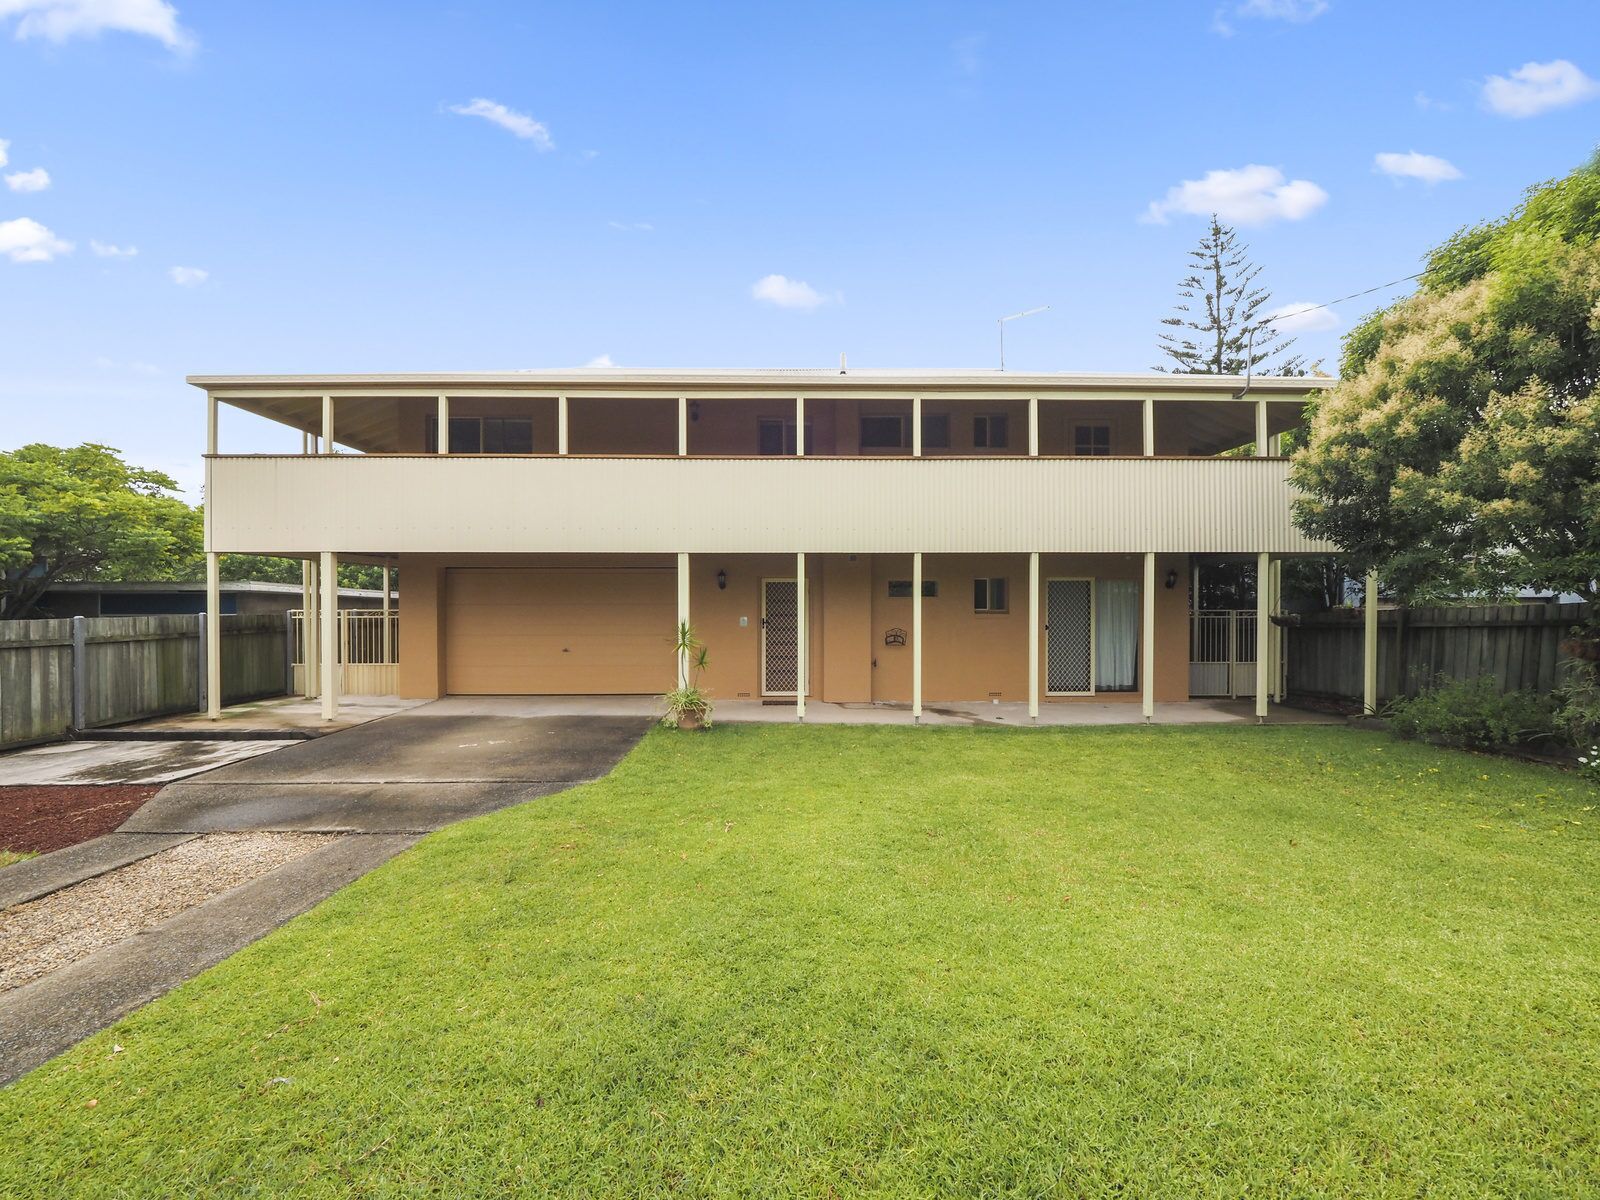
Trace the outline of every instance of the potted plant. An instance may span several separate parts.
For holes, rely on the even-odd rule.
[[[710,727],[712,708],[708,695],[699,685],[700,676],[708,664],[706,649],[688,622],[680,622],[676,633],[674,649],[678,664],[679,685],[663,695],[666,709],[662,724],[682,730],[696,730]]]

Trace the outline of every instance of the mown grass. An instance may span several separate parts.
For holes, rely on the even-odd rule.
[[[0,1195],[717,1195],[1575,1195],[1600,1187],[1599,794],[1570,775],[1332,728],[1126,729],[1035,731],[726,727],[704,736],[654,734],[605,781],[448,829],[217,968],[0,1093]]]

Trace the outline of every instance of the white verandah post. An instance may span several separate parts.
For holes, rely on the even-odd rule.
[[[1039,552],[1029,553],[1028,586],[1028,665],[1029,673],[1028,696],[1028,708],[1030,720],[1037,721],[1039,715],[1040,693],[1040,673],[1039,652],[1040,648],[1039,579]]]
[[[450,405],[449,397],[441,394],[437,399],[436,428],[436,452],[440,454],[448,454],[449,442]]]
[[[1376,716],[1378,711],[1378,647],[1379,625],[1378,600],[1378,574],[1374,571],[1369,571],[1366,577],[1364,600],[1363,680],[1363,713],[1367,716]]]
[[[339,644],[337,557],[332,552],[324,551],[320,553],[321,603],[320,621],[321,713],[324,720],[331,721],[337,717],[339,693]]]
[[[690,623],[690,554],[681,551],[677,556],[677,606],[678,636]],[[688,686],[690,670],[689,653],[685,651],[678,654],[677,675],[677,685],[680,689]]]
[[[1142,598],[1141,670],[1142,716],[1147,723],[1153,719],[1154,705],[1153,679],[1155,667],[1155,619],[1156,555],[1152,550],[1144,553]]]
[[[381,572],[383,596],[382,601],[382,662],[387,665],[395,661],[393,657],[393,633],[391,627],[391,568],[384,566]]]
[[[1272,625],[1270,618],[1270,579],[1271,575],[1270,554],[1262,551],[1257,557],[1256,608],[1256,684],[1255,709],[1258,721],[1264,721],[1268,714],[1269,696],[1270,642]]]
[[[219,555],[213,550],[212,520],[213,506],[208,502],[205,511],[204,531],[206,570],[205,678],[207,717],[214,720],[220,717],[222,696],[221,678],[220,571]],[[208,392],[207,410],[206,454],[209,459],[218,453],[218,400]]]
[[[914,552],[912,589],[913,601],[913,685],[912,712],[914,721],[919,723],[922,713],[923,652],[922,648],[923,614],[923,557],[922,552]]]
[[[797,653],[796,676],[796,720],[804,721],[806,713],[806,696],[808,685],[808,605],[806,579],[806,554],[799,551],[796,556],[796,637]]]
[[[923,452],[922,423],[922,396],[913,396],[912,401],[912,417],[911,444],[913,457],[921,457]]]

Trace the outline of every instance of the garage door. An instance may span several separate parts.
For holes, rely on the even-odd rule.
[[[673,684],[672,636],[676,619],[675,577],[671,570],[615,570],[467,569],[447,570],[444,609],[446,691],[455,694],[661,694]]]

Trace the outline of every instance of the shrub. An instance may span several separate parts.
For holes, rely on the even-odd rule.
[[[1600,741],[1600,676],[1595,662],[1578,659],[1567,663],[1565,681],[1552,693],[1556,706],[1556,722],[1560,735],[1573,747],[1581,749]]]
[[[1393,701],[1385,711],[1393,730],[1402,738],[1418,738],[1453,747],[1486,750],[1525,744],[1550,737],[1555,731],[1554,702],[1529,691],[1500,692],[1492,675],[1469,680],[1455,680],[1441,676],[1416,696]]]

